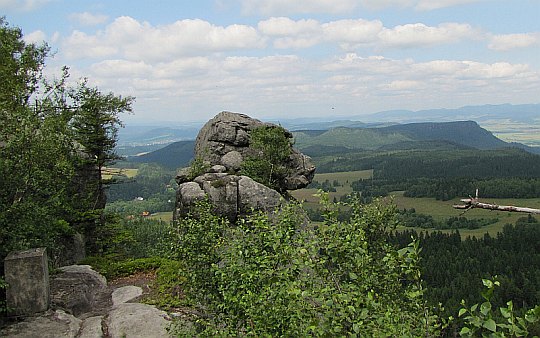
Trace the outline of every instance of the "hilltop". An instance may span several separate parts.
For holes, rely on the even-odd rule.
[[[444,150],[467,149],[490,150],[505,148],[520,148],[532,153],[540,154],[540,149],[536,147],[529,147],[522,144],[505,142],[498,138],[474,121],[459,121],[438,123],[432,122],[403,124],[389,126],[365,128],[338,127],[325,130],[299,130],[293,132],[295,147],[307,154],[314,157],[320,156],[343,155],[363,150],[376,151],[407,150]],[[172,169],[187,165],[193,156],[193,141],[178,141],[163,148],[144,155],[130,158],[133,162],[154,162]]]

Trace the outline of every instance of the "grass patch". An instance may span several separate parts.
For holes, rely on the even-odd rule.
[[[452,205],[460,203],[459,198],[465,198],[468,196],[464,196],[447,201],[442,201],[431,198],[420,198],[404,197],[402,192],[393,192],[391,195],[394,203],[401,209],[408,209],[413,208],[419,213],[430,215],[435,219],[439,221],[445,220],[451,217],[459,216],[464,210],[453,209]],[[505,224],[509,223],[513,224],[520,218],[526,214],[521,213],[497,211],[493,211],[481,209],[471,209],[464,216],[471,219],[477,219],[482,218],[487,219],[498,218],[498,222],[476,229],[459,229],[462,239],[469,236],[482,237],[486,232],[493,236],[500,232]],[[328,180],[332,183],[335,179],[340,183],[335,192],[328,193],[329,197],[331,201],[335,199],[339,201],[341,197],[350,194],[352,190],[350,183],[356,180],[363,179],[370,179],[373,174],[372,170],[365,170],[363,171],[356,171],[329,173],[316,174],[314,180],[321,182]],[[319,191],[316,189],[299,189],[301,190],[291,191],[290,194],[298,200],[303,202],[305,208],[316,209],[320,207],[319,202],[319,197],[315,196]],[[481,199],[482,202],[504,205],[525,206],[533,208],[540,208],[540,198],[524,199]],[[417,231],[432,231],[428,229],[409,227],[401,227],[397,230],[413,229]],[[446,233],[450,233],[456,230],[432,230]]]
[[[152,288],[152,292],[143,298],[143,302],[147,304],[154,305],[162,309],[168,310],[179,307],[184,306],[185,304],[184,286],[187,281],[185,274],[185,269],[181,262],[170,260],[165,260],[156,272],[156,278]]]
[[[433,216],[437,220],[444,220],[450,217],[458,216],[463,213],[463,210],[454,209],[452,206],[460,203],[458,198],[447,201],[442,201],[431,198],[418,198],[404,197],[402,192],[395,192],[391,194],[394,202],[400,209],[407,209],[414,208],[416,212]],[[500,232],[505,224],[510,223],[514,224],[518,219],[527,214],[512,212],[494,211],[482,209],[471,209],[463,215],[470,219],[481,218],[498,218],[499,222],[477,229],[460,229],[459,231],[463,239],[469,236],[482,237],[486,232],[493,236]],[[536,208],[540,207],[540,198],[528,199],[479,199],[484,202],[505,205],[526,206]],[[413,229],[417,231],[425,231],[427,229],[402,227],[398,229]],[[450,233],[454,230],[440,230],[444,233]]]
[[[110,179],[114,176],[123,176],[127,178],[132,178],[136,176],[138,172],[138,169],[122,168],[103,168],[102,171],[102,178],[105,179]]]
[[[160,220],[168,223],[172,221],[173,216],[173,212],[172,211],[169,211],[165,212],[160,212],[154,213],[147,218],[155,220]]]
[[[90,265],[95,270],[104,276],[109,280],[116,278],[129,276],[137,272],[156,270],[157,269],[170,260],[163,258],[157,257],[132,259],[132,258],[127,259],[120,257],[117,255],[109,255],[105,256],[94,256],[85,258],[80,264]]]

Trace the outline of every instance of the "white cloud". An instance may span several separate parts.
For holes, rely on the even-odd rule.
[[[522,34],[515,34],[493,35],[491,38],[488,47],[493,50],[500,51],[506,51],[517,48],[523,48],[531,46],[536,44],[540,42],[540,33],[526,33]]]
[[[435,27],[419,23],[402,25],[391,28],[385,28],[380,20],[348,19],[320,23],[315,20],[300,20],[296,21],[285,17],[267,19],[259,22],[258,27],[259,31],[270,38],[274,38],[274,48],[307,48],[323,42],[337,43],[343,50],[352,51],[363,46],[400,48],[423,47],[441,44],[454,43],[467,39],[480,39],[483,35],[468,24],[456,23],[443,23]]]
[[[87,12],[83,12],[79,13],[73,13],[69,15],[69,19],[81,25],[82,26],[94,26],[105,23],[107,21],[108,17],[108,16],[101,14],[94,14]]]
[[[394,80],[388,84],[381,87],[383,89],[393,91],[406,91],[418,89],[422,87],[422,83],[418,81],[408,80]]]
[[[111,78],[133,77],[137,77],[152,76],[153,68],[152,66],[145,63],[146,62],[140,61],[136,62],[132,61],[115,59],[105,60],[94,64],[89,68],[94,74],[100,77]]]
[[[287,116],[299,107],[313,115],[323,114],[327,106],[335,106],[341,113],[358,114],[359,101],[364,112],[391,108],[392,102],[401,108],[418,109],[433,106],[451,106],[490,102],[515,101],[517,96],[525,100],[539,90],[540,72],[524,64],[515,64],[507,62],[487,63],[464,60],[434,60],[426,62],[416,62],[411,59],[393,59],[377,55],[364,57],[354,53],[348,53],[337,57],[320,60],[312,60],[293,55],[249,56],[227,56],[220,54],[205,56],[183,56],[171,61],[158,62],[121,59],[111,59],[96,63],[82,73],[95,80],[103,89],[138,96],[136,108],[143,107],[147,110],[175,114],[175,119],[193,119],[192,111],[198,111],[196,119],[203,120],[224,109],[243,112],[254,115],[262,113]],[[179,117],[182,110],[187,117]]]
[[[261,21],[258,24],[258,29],[264,34],[270,36],[280,36],[280,37],[293,35],[295,36],[308,34],[308,35],[320,33],[321,28],[320,24],[317,20],[309,19],[303,19],[296,21],[286,17],[273,17],[267,20]]]
[[[325,39],[329,41],[333,41],[345,43],[366,43],[373,42],[377,39],[377,35],[383,29],[383,24],[378,20],[369,21],[361,19],[354,20],[340,20],[327,23],[322,25],[324,31]]]
[[[75,30],[72,34],[63,41],[62,54],[66,56],[68,59],[91,58],[99,58],[112,56],[118,53],[118,48],[107,44],[100,36],[94,35],[89,35],[83,32]]]
[[[379,35],[381,42],[385,45],[393,47],[414,47],[456,42],[462,39],[473,38],[478,35],[472,27],[468,24],[450,23],[444,23],[437,26],[438,27],[427,26],[421,23],[416,23],[397,26],[391,29],[384,29]]]
[[[168,25],[154,26],[147,22],[140,22],[130,17],[123,16],[116,19],[103,30],[91,35],[75,30],[64,42],[62,50],[70,58],[91,58],[116,55],[132,60],[168,60],[183,56],[242,49],[256,49],[264,46],[264,41],[253,27],[244,25],[216,26],[200,19],[188,20],[180,20]]]
[[[46,40],[46,35],[43,31],[39,30],[38,30],[25,35],[24,36],[24,41],[27,43],[31,43],[40,44]]]
[[[24,11],[31,11],[36,9],[54,0],[0,0],[0,9],[12,9]]]
[[[274,42],[274,47],[279,49],[294,48],[307,48],[318,44],[321,40],[322,27],[318,21],[311,19],[303,19],[296,21],[286,17],[273,17],[267,20],[261,21],[258,24],[258,30],[265,35],[277,38]]]

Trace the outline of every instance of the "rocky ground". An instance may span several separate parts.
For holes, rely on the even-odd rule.
[[[61,272],[51,277],[51,310],[32,317],[20,318],[0,330],[0,337],[22,337],[26,338],[37,337],[57,337],[86,338],[108,337],[113,338],[128,337],[170,337],[167,328],[171,325],[172,318],[169,314],[150,305],[138,303],[141,297],[152,292],[152,282],[156,276],[152,273],[139,273],[129,277],[119,278],[107,284],[105,278],[94,271],[89,266],[78,265],[60,268]]]

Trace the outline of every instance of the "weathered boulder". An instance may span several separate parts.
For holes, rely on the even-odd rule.
[[[31,338],[35,337],[52,338],[73,338],[77,337],[81,326],[82,320],[60,310],[53,311],[51,310],[41,316],[35,317],[27,317],[24,321],[11,325],[0,330],[0,336],[14,338]]]
[[[265,123],[243,114],[228,112],[221,112],[205,124],[200,131],[196,139],[195,146],[195,156],[213,165],[218,164],[225,166],[228,172],[236,172],[240,169],[243,159],[249,156],[257,156],[253,149],[249,147],[250,141],[249,133],[255,129],[264,126],[278,126],[271,123]],[[286,185],[283,190],[291,190],[300,189],[306,186],[312,181],[315,171],[315,167],[308,156],[302,154],[291,146],[291,155],[288,161],[284,164],[287,168],[291,176],[285,179]],[[285,136],[289,138],[294,137],[291,133],[285,130]]]
[[[230,175],[222,173],[208,173],[198,177],[192,182],[183,183],[179,187],[177,193],[177,202],[175,214],[176,217],[187,214],[195,204],[197,202],[207,197],[214,207],[215,212],[227,218],[233,222],[241,215],[249,213],[253,208],[259,210],[270,211],[279,206],[283,203],[283,198],[278,192],[263,185],[246,176],[242,176]]]
[[[176,178],[179,185],[174,215],[176,219],[189,213],[195,203],[205,198],[209,200],[214,207],[215,211],[233,221],[241,215],[249,213],[252,209],[270,211],[282,205],[284,198],[278,191],[284,193],[288,190],[300,189],[308,185],[313,179],[315,168],[309,157],[299,152],[291,146],[291,153],[288,159],[282,164],[286,169],[287,175],[275,190],[257,182],[246,176],[242,176],[241,171],[243,161],[247,158],[261,155],[250,146],[250,132],[257,128],[265,126],[279,127],[273,124],[262,122],[243,114],[228,112],[221,112],[204,125],[197,136],[195,144],[195,157],[204,163],[207,169],[197,177],[193,178],[190,169],[181,169]],[[284,135],[292,139],[292,134],[285,130]]]
[[[166,331],[170,324],[168,315],[163,311],[159,310],[153,306],[136,303],[123,303],[113,308],[108,317],[107,324],[109,336],[113,338],[118,338],[153,337],[158,338],[172,336]]]
[[[68,266],[59,269],[63,272],[51,277],[51,288],[53,299],[52,307],[61,307],[62,309],[51,310],[19,320],[0,328],[0,337],[32,338],[36,337],[53,338],[65,338],[136,337],[172,337],[167,331],[171,320],[166,312],[159,310],[154,306],[136,303],[126,303],[134,300],[142,294],[142,288],[135,286],[125,286],[112,290],[106,286],[106,279],[86,265],[82,266]]]
[[[79,316],[83,314],[91,312],[95,308],[95,304],[107,293],[107,283],[105,278],[87,265],[72,265],[59,268],[61,272],[51,277],[51,303],[53,307],[62,309],[75,316]]]
[[[128,302],[142,295],[143,291],[141,287],[129,285],[114,290],[111,295],[113,306],[116,306],[120,304]]]

